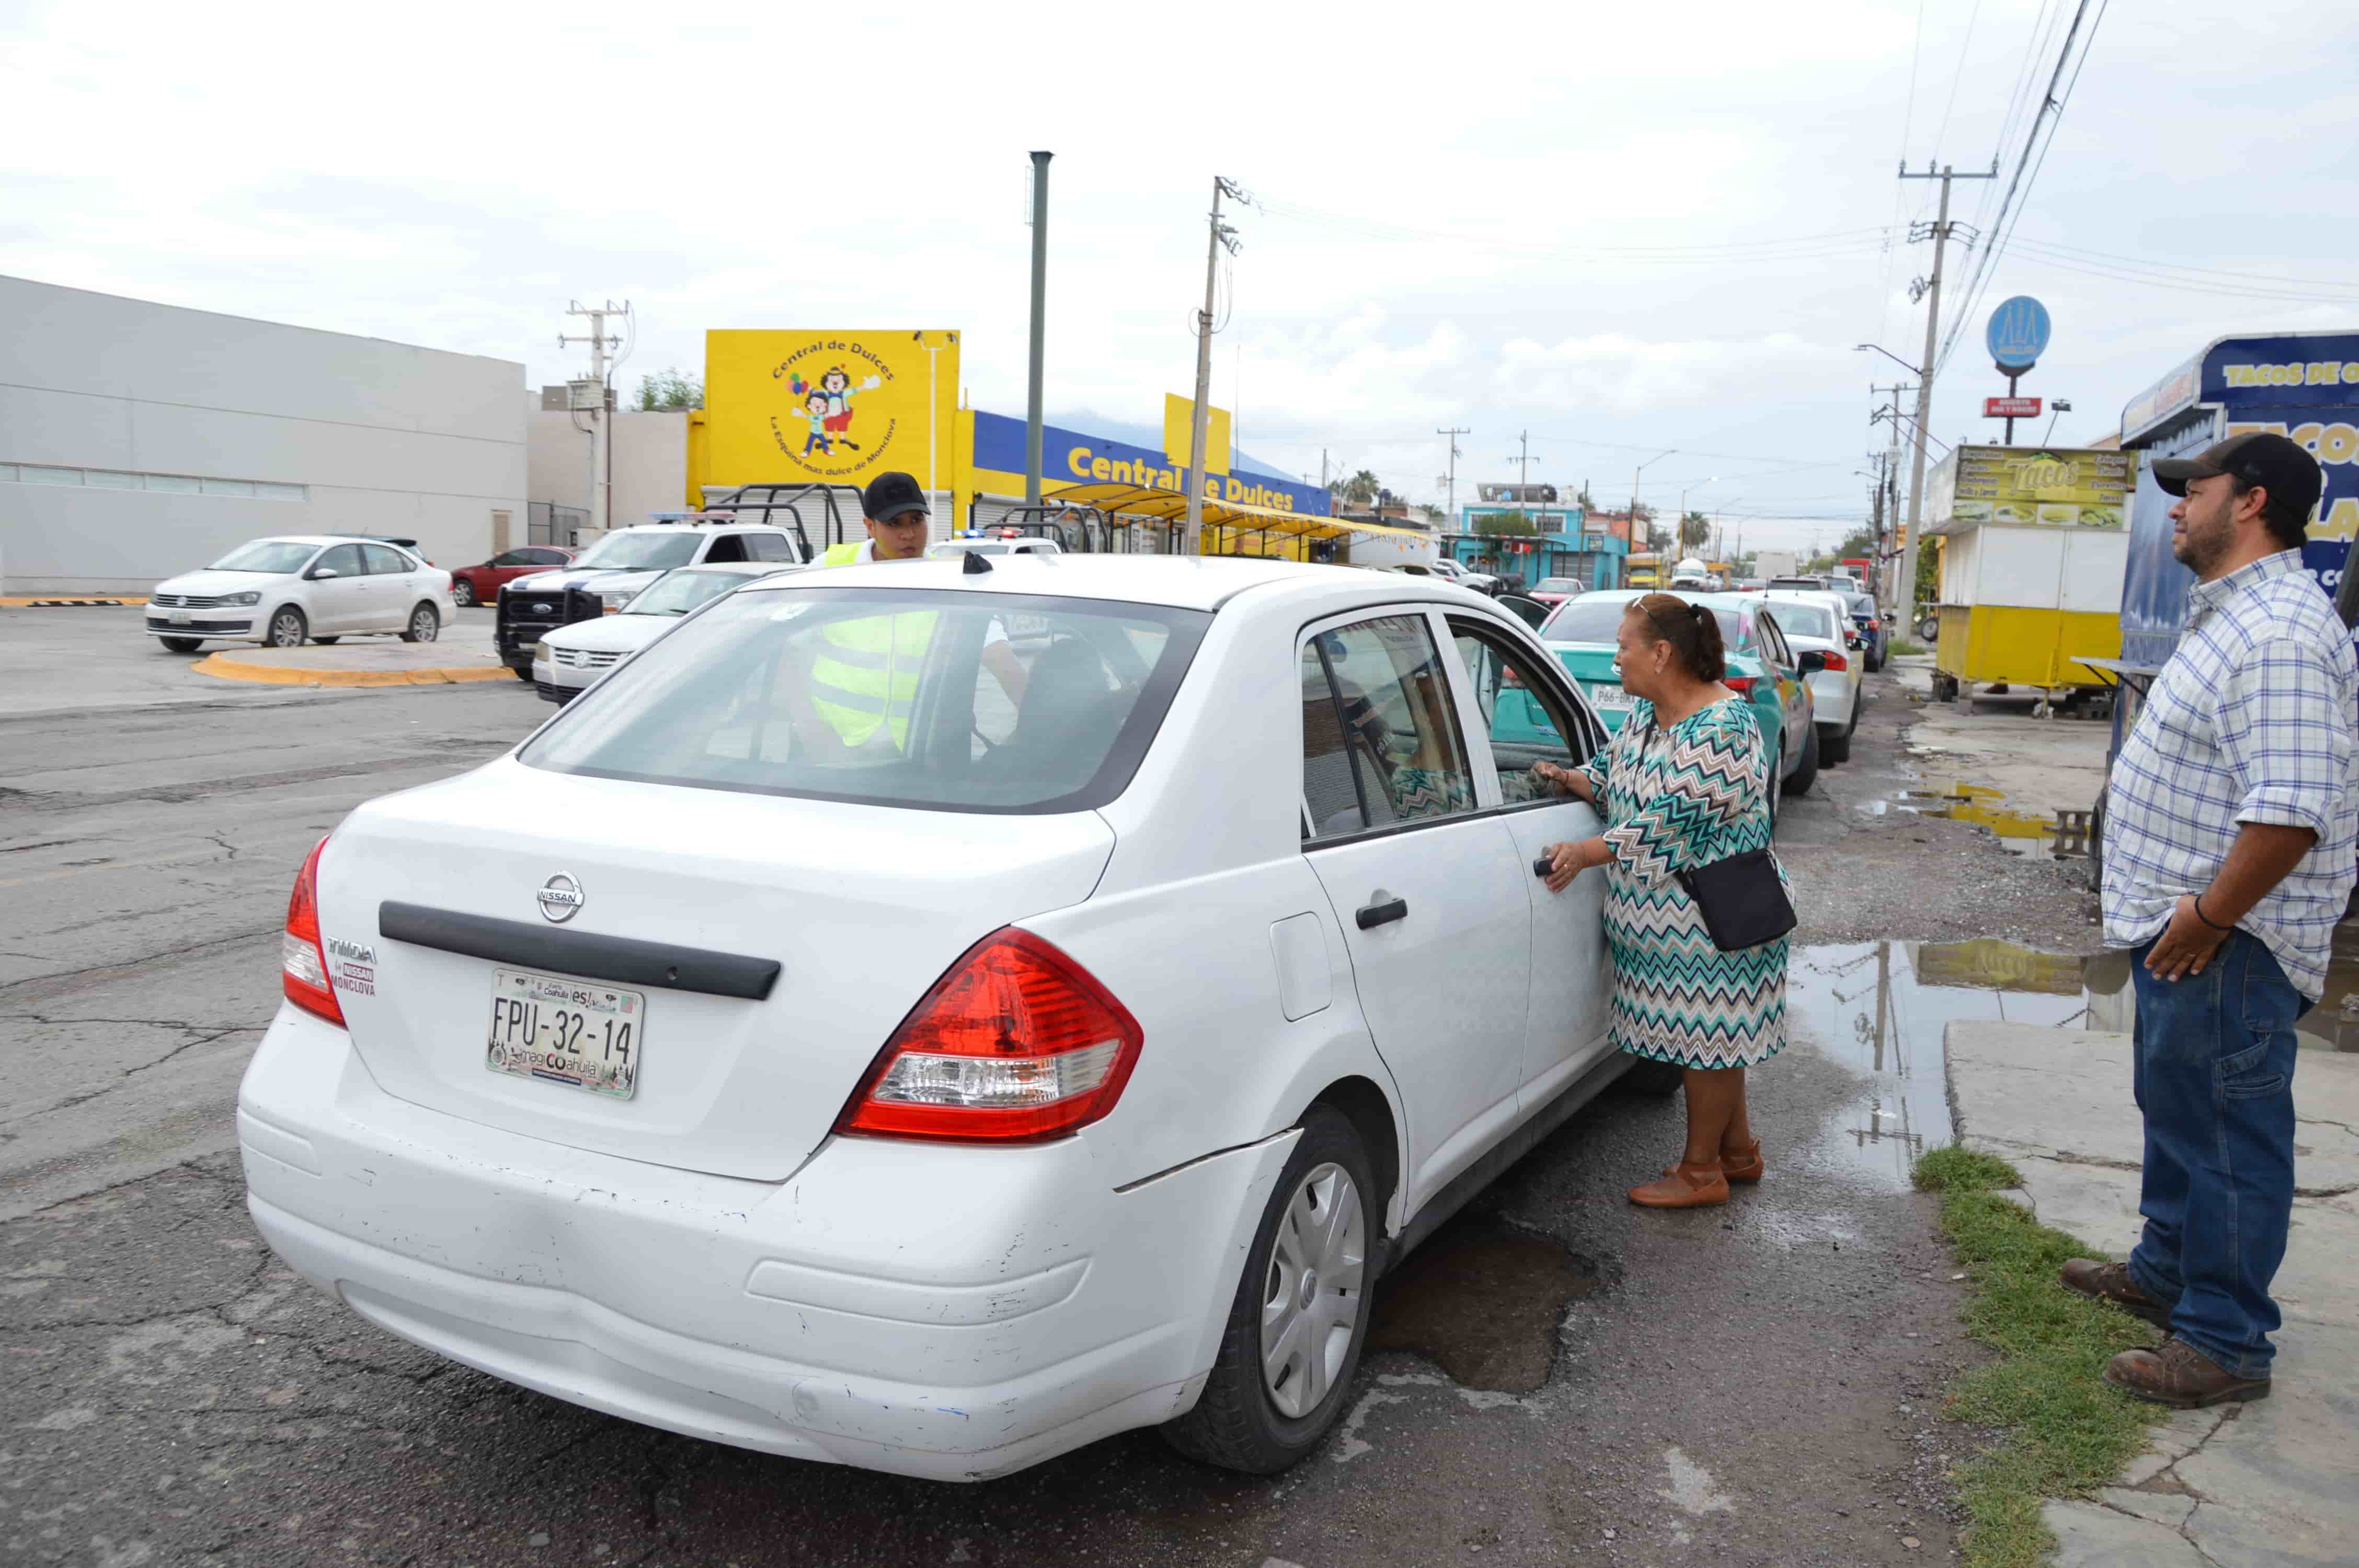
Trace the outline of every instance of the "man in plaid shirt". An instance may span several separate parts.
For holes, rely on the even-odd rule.
[[[2232,437],[2193,459],[2154,461],[2157,482],[2175,496],[2173,554],[2196,573],[2186,625],[2111,773],[2102,853],[2105,942],[2132,949],[2136,1003],[2134,1086],[2145,1125],[2141,1240],[2125,1264],[2074,1260],[2061,1271],[2065,1286],[2122,1306],[2170,1331],[2164,1345],[2114,1357],[2104,1379],[2139,1397],[2183,1409],[2267,1397],[2278,1312],[2268,1291],[2286,1248],[2293,1188],[2295,1020],[2321,995],[2333,928],[2352,894],[2359,838],[2352,765],[2359,677],[2351,638],[2299,554],[2322,485],[2315,460],[2284,435]]]

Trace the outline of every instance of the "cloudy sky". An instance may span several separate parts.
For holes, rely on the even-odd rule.
[[[1957,214],[1987,231],[2078,0],[1897,0],[1364,8],[789,5],[640,6],[0,4],[0,274],[523,361],[532,385],[578,373],[579,355],[556,344],[570,297],[630,298],[639,332],[620,384],[670,365],[698,371],[709,327],[962,328],[973,403],[1022,414],[1027,300],[1026,152],[1052,149],[1049,409],[1060,421],[1159,423],[1162,394],[1190,387],[1211,178],[1227,174],[1250,190],[1216,351],[1215,401],[1237,408],[1241,446],[1285,471],[1367,468],[1415,499],[1440,499],[1446,427],[1462,426],[1460,483],[1513,478],[1526,432],[1533,479],[1581,484],[1618,504],[1646,459],[1645,499],[1723,508],[1752,543],[1832,542],[1863,510],[1871,386],[1904,373],[1859,341],[1918,360],[1924,324],[1906,288],[1931,257],[1904,239],[1935,189],[1893,174],[1937,157],[2002,178],[1958,187]],[[2095,43],[1936,394],[1934,436],[1983,437],[1978,399],[2000,386],[1979,348],[1981,319],[2007,294],[2036,292],[2055,316],[2054,347],[2023,391],[2071,399],[2058,441],[2106,431],[2128,397],[2216,334],[2359,325],[2359,98],[2344,79],[2359,47],[2359,9],[2282,0],[2091,0]]]

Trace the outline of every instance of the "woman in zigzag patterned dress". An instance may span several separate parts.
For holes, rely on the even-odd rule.
[[[1558,788],[1596,803],[1607,827],[1598,838],[1554,846],[1550,891],[1560,891],[1588,866],[1606,867],[1605,928],[1615,971],[1609,1025],[1613,1043],[1625,1052],[1683,1067],[1689,1135],[1681,1161],[1628,1195],[1647,1206],[1688,1207],[1727,1202],[1730,1183],[1758,1182],[1765,1169],[1745,1106],[1745,1071],[1783,1048],[1788,941],[1783,937],[1741,951],[1720,951],[1676,873],[1770,844],[1768,758],[1750,705],[1720,683],[1726,661],[1717,622],[1708,608],[1666,594],[1633,600],[1619,629],[1618,665],[1624,687],[1639,699],[1610,743],[1578,771],[1542,766]]]

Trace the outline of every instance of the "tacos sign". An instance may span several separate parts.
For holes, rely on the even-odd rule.
[[[1987,446],[1960,446],[1929,479],[1930,533],[1981,525],[2119,529],[2126,525],[2128,497],[2136,485],[2135,454],[2116,450]]]

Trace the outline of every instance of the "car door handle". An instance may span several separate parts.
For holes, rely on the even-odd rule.
[[[1356,920],[1359,929],[1365,930],[1406,918],[1408,912],[1407,900],[1397,897],[1386,897],[1380,890],[1375,900],[1357,910]]]
[[[1537,858],[1533,863],[1533,872],[1536,877],[1544,880],[1553,873],[1553,857],[1545,854]]]

